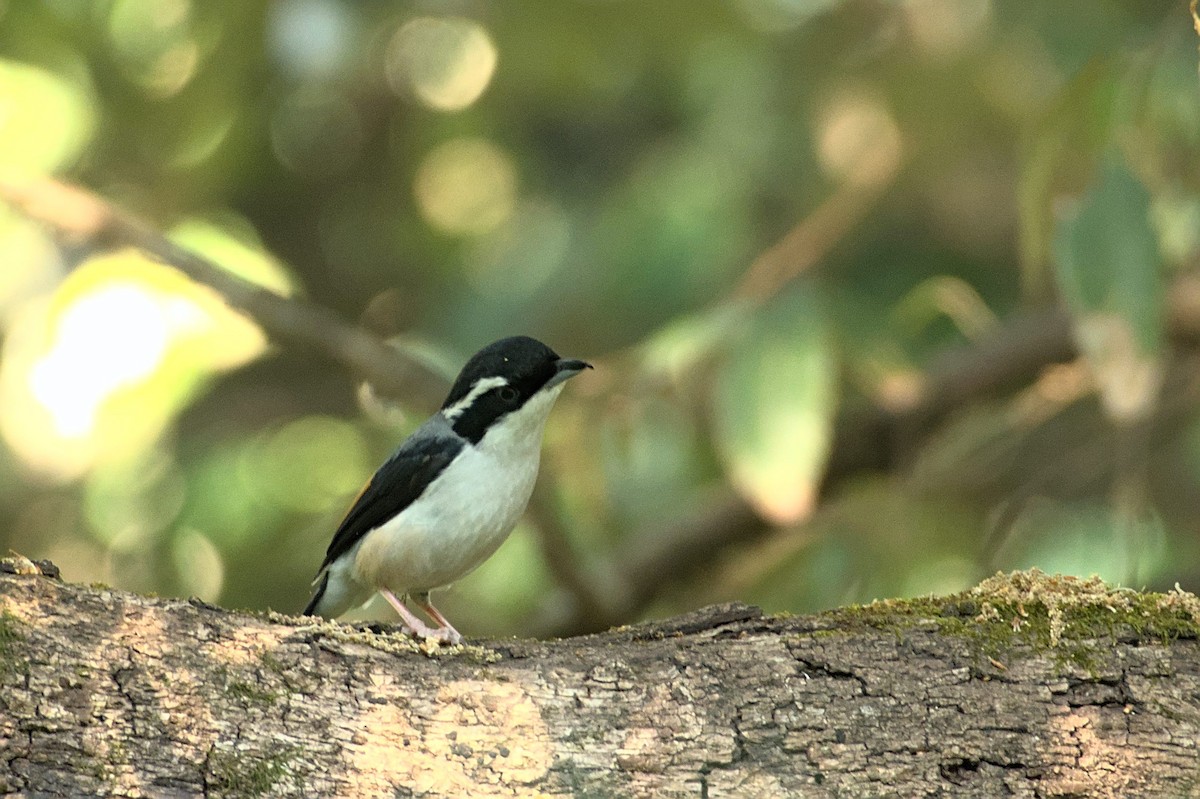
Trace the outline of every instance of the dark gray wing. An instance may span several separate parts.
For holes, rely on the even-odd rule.
[[[334,534],[321,568],[323,569],[349,550],[369,532],[385,523],[413,503],[464,447],[464,441],[456,436],[436,435],[422,435],[424,427],[402,444],[392,456],[381,466],[362,490]]]

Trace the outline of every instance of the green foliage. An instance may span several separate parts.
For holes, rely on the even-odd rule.
[[[1150,219],[1150,195],[1139,181],[1112,154],[1102,162],[1098,183],[1081,198],[1079,207],[1063,214],[1055,238],[1056,272],[1063,295],[1075,319],[1077,339],[1101,387],[1101,394],[1110,412],[1119,419],[1142,417],[1149,412],[1160,381],[1164,287],[1159,247]]]
[[[822,298],[812,291],[793,291],[746,319],[714,383],[714,437],[732,481],[766,517],[785,523],[806,516],[815,498],[829,446],[836,403],[837,367]]]
[[[1097,184],[1082,199],[1079,206],[1064,214],[1058,225],[1055,247],[1060,285],[1069,306],[1077,316],[1113,314],[1129,328],[1134,345],[1143,354],[1154,355],[1160,351],[1162,337],[1161,316],[1163,293],[1161,261],[1156,238],[1150,223],[1150,194],[1119,160],[1111,157],[1103,162]]]
[[[1039,565],[1159,587],[1200,585],[1199,425],[1189,284],[1200,258],[1200,89],[1196,36],[1178,2],[1053,3],[698,0],[500,3],[460,9],[342,0],[117,0],[0,4],[0,183],[44,172],[93,189],[185,245],[272,292],[330,309],[451,373],[482,342],[523,331],[599,366],[567,388],[546,432],[546,497],[497,556],[438,603],[469,634],[546,630],[587,604],[661,614],[732,596],[797,611],[887,596],[958,590],[996,569]],[[181,274],[108,243],[52,234],[6,207],[0,222],[0,547],[59,562],[66,579],[290,612],[300,608],[329,537],[356,488],[425,412],[371,392],[344,367],[275,339]],[[689,575],[627,573],[713,509],[721,523],[738,523],[734,497],[767,522],[727,553],[696,552]],[[1070,316],[1072,341],[1057,339],[1057,307]],[[85,228],[86,211],[63,203],[54,209]],[[1058,364],[1071,345],[1083,358]]]

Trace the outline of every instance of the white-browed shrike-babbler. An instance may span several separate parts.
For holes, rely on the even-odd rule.
[[[527,336],[505,338],[480,350],[464,365],[441,409],[409,436],[370,479],[337,529],[314,583],[315,591],[303,614],[334,618],[367,601],[378,590],[416,636],[454,643],[463,638],[429,600],[429,592],[469,573],[494,553],[518,522],[529,500],[538,470],[543,429],[549,413],[566,380],[591,366],[585,361],[561,358],[546,345]],[[439,626],[432,629],[403,603],[408,596]]]

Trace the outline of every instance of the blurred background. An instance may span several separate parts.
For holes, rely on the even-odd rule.
[[[685,0],[375,1],[345,0],[0,0],[0,178],[11,188],[49,176],[92,190],[184,247],[298,305],[328,308],[447,380],[474,350],[500,336],[526,332],[598,367],[569,385],[551,419],[538,492],[526,520],[494,558],[438,601],[465,634],[570,634],[736,598],[785,612],[964,588],[999,569],[1035,567],[1156,588],[1200,588],[1200,110],[1197,39],[1185,0]],[[57,562],[68,580],[294,613],[353,494],[448,384],[385,390],[272,322],[231,311],[216,291],[110,237],[65,234],[51,223],[71,208],[43,208],[42,222],[0,203],[0,549]],[[359,615],[391,619],[382,604]]]

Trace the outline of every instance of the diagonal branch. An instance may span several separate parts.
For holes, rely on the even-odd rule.
[[[295,298],[284,298],[228,271],[203,256],[179,246],[150,225],[117,210],[106,201],[78,187],[51,180],[36,180],[26,182],[0,181],[0,198],[67,238],[85,241],[98,248],[134,247],[218,292],[230,306],[250,317],[275,341],[308,347],[347,367],[356,377],[370,383],[379,392],[425,409],[437,408],[447,387],[444,376],[327,310]]]

